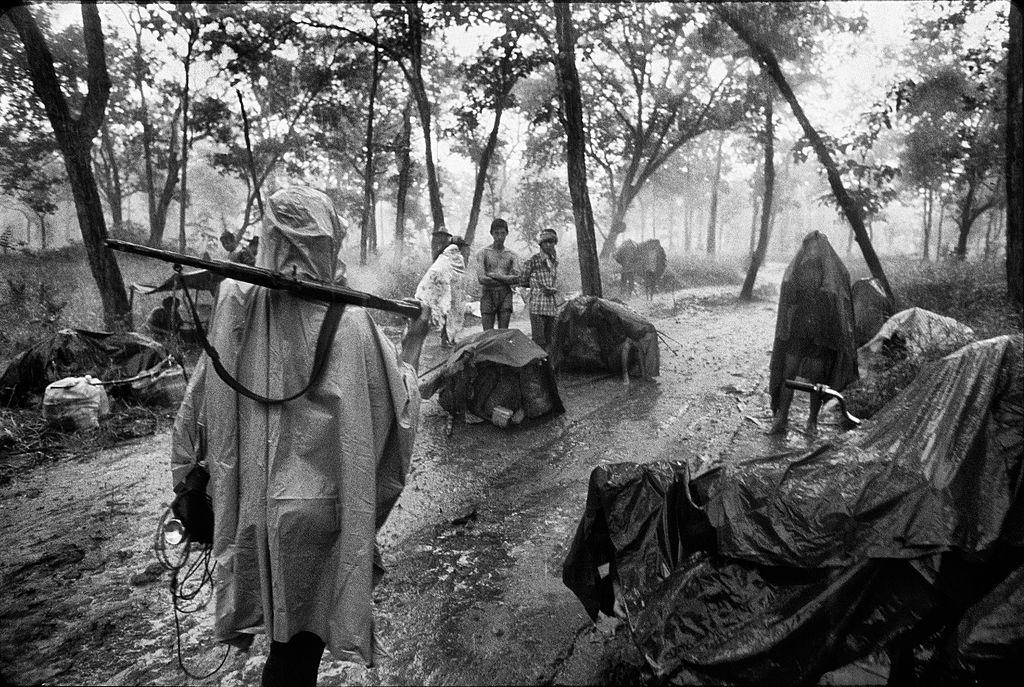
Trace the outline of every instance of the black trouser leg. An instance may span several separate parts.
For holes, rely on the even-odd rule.
[[[304,631],[298,633],[287,642],[272,641],[270,651],[263,670],[261,683],[262,687],[315,687],[320,663],[326,644],[315,634]]]

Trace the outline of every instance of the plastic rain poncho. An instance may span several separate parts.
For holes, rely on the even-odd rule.
[[[437,258],[424,275],[417,287],[415,298],[431,307],[431,325],[438,330],[444,327],[449,341],[454,341],[464,322],[465,296],[464,282],[465,266],[463,257],[457,245],[451,244]]]
[[[854,318],[850,280],[847,270],[823,233],[813,230],[807,236],[785,272],[781,286],[773,349],[770,364],[769,388],[772,412],[778,411],[784,380],[785,361],[788,354],[802,355],[825,354],[824,378],[811,380],[841,390],[858,377],[854,330]]]
[[[346,306],[318,383],[304,395],[282,405],[264,405],[238,395],[217,376],[205,354],[196,368],[174,426],[172,456],[174,484],[182,480],[203,445],[211,474],[210,488],[215,510],[214,557],[215,633],[217,640],[245,645],[248,635],[266,631],[270,638],[283,643],[302,630],[320,635],[336,658],[372,663],[374,654],[371,592],[375,575],[375,532],[384,522],[404,486],[418,415],[417,381],[414,370],[401,362],[398,352],[361,307]],[[327,305],[298,299],[283,291],[227,280],[222,283],[209,336],[227,370],[252,391],[273,399],[287,396],[305,387],[312,367],[316,340]],[[337,258],[344,232],[326,195],[309,189],[285,188],[271,196],[267,208],[256,265],[307,279],[340,283],[345,265]]]

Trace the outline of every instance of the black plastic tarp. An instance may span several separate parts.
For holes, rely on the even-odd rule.
[[[0,376],[0,405],[21,406],[32,404],[41,396],[48,384],[66,377],[90,375],[105,382],[127,379],[161,364],[168,356],[167,350],[159,343],[135,332],[119,333],[98,332],[81,329],[63,329],[56,334],[28,348],[12,359]],[[130,392],[130,387],[111,387],[111,393]]]
[[[773,455],[722,466],[691,480],[683,462],[603,465],[592,472],[586,508],[563,569],[563,578],[593,617],[619,606],[641,651],[657,675],[682,683],[807,683],[893,641],[940,632],[944,648],[933,658],[944,674],[983,675],[1024,659],[1024,596],[1014,584],[1024,570],[1024,407],[1021,336],[991,339],[968,346],[936,363],[860,429],[804,452]]]
[[[648,377],[658,376],[660,366],[657,331],[653,324],[625,306],[618,303],[593,296],[579,296],[566,303],[556,318],[551,349],[551,363],[556,370],[563,367],[590,370],[623,371],[623,345],[628,341],[634,345],[634,352],[628,359],[629,374],[636,376],[644,375]]]
[[[155,285],[139,283],[133,283],[131,287],[132,291],[137,293],[146,294],[177,291],[181,289],[180,279],[184,280],[186,287],[191,290],[196,291],[203,290],[215,294],[220,282],[225,278],[206,270],[194,270],[190,271],[182,271],[180,275],[174,274],[161,283]]]
[[[423,375],[420,387],[421,398],[427,399],[438,391],[438,400],[443,409],[456,416],[464,416],[467,411],[481,418],[490,419],[495,408],[502,407],[532,419],[564,411],[547,353],[517,329],[494,329],[476,333],[459,342],[443,364]]]

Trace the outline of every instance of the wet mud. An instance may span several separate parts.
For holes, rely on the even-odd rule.
[[[659,379],[625,383],[616,375],[564,372],[557,378],[566,413],[504,430],[490,424],[453,424],[434,398],[425,402],[407,487],[378,540],[388,572],[375,591],[377,633],[386,657],[372,668],[324,657],[319,684],[638,684],[652,679],[621,622],[604,618],[594,625],[561,580],[561,565],[582,512],[590,470],[602,462],[686,459],[695,473],[736,457],[805,448],[814,439],[792,429],[783,439],[764,436],[771,419],[765,385],[777,303],[770,299],[740,304],[733,288],[659,294],[652,303],[639,298],[630,302],[666,336]],[[168,593],[169,576],[157,564],[153,548],[156,525],[172,494],[168,466],[169,434],[165,432],[79,460],[56,461],[18,475],[0,488],[0,535],[4,542],[0,568],[4,592],[0,601],[0,675],[14,684],[165,684],[246,685],[258,683],[267,645],[260,636],[248,652],[226,651],[212,642],[210,607],[175,619]],[[424,355],[423,370],[441,361],[445,354],[431,335]],[[203,675],[224,664],[213,676],[193,680],[181,671],[175,644],[180,630],[182,658],[192,675]],[[838,421],[824,411],[821,434],[838,432]],[[796,426],[807,411],[797,398],[791,416]],[[529,332],[528,318],[518,311],[511,324]],[[779,281],[778,265],[765,278]]]

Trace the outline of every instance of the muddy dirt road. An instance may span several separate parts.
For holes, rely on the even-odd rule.
[[[582,512],[590,470],[600,462],[686,459],[695,470],[738,455],[802,447],[810,440],[796,431],[781,440],[763,436],[770,417],[765,389],[776,306],[773,298],[737,304],[734,287],[662,294],[652,303],[637,298],[630,303],[655,323],[677,354],[662,347],[660,379],[625,385],[615,376],[564,374],[557,380],[567,413],[542,424],[503,430],[489,424],[457,425],[446,435],[447,416],[434,399],[425,402],[408,487],[379,537],[388,573],[375,592],[379,637],[390,657],[372,669],[324,658],[319,684],[584,684],[644,681],[643,660],[617,620],[591,624],[577,600],[561,583],[561,564]],[[153,550],[156,523],[171,496],[167,431],[84,459],[41,466],[0,488],[0,570],[4,591],[0,604],[0,672],[14,684],[258,684],[267,645],[261,636],[247,654],[231,649],[221,670],[206,679],[189,679],[180,669],[175,647],[175,621],[167,591],[168,575],[158,566]],[[211,642],[209,610],[181,618],[182,657],[192,673],[202,675],[216,668],[226,652]],[[436,335],[429,337],[423,370],[440,360]],[[772,266],[761,281],[779,283],[781,266]],[[517,313],[512,325],[529,330],[524,314]],[[795,425],[806,409],[794,404]]]

